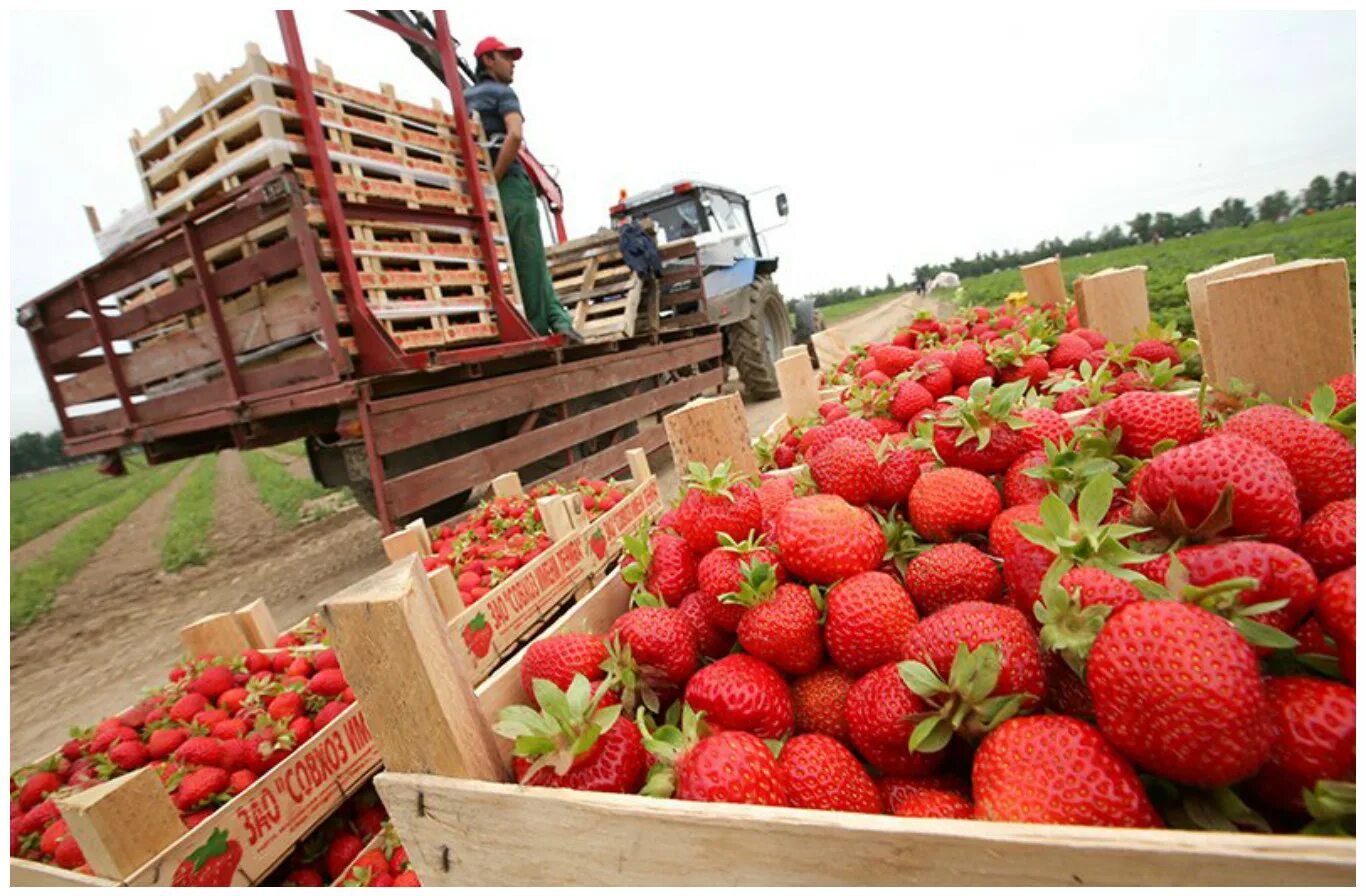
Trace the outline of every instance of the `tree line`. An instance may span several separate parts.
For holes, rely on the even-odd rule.
[[[60,431],[54,431],[45,435],[32,432],[25,432],[11,439],[11,476],[19,475],[73,462],[62,453],[62,437]]]
[[[1146,242],[1153,242],[1227,227],[1245,227],[1256,221],[1275,221],[1294,214],[1310,213],[1355,201],[1355,172],[1340,171],[1332,180],[1322,175],[1314,177],[1306,188],[1293,197],[1283,189],[1264,196],[1254,207],[1242,198],[1228,198],[1207,214],[1200,206],[1181,214],[1165,211],[1138,213],[1123,226],[1110,224],[1096,234],[1090,232],[1067,241],[1056,237],[1042,241],[1032,249],[979,253],[969,259],[957,257],[948,263],[919,265],[914,271],[914,282],[927,283],[940,271],[950,271],[963,278],[990,273],[996,270],[1015,267],[1053,256],[1071,257]],[[864,290],[849,288],[812,294],[818,306],[831,303],[821,301],[825,296],[856,292],[855,297],[881,291],[877,286]]]

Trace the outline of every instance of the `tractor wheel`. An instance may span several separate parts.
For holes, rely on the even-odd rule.
[[[729,359],[738,372],[746,393],[752,399],[770,399],[780,394],[774,363],[791,343],[791,327],[788,313],[778,289],[771,281],[766,278],[755,283],[752,288],[757,293],[753,299],[753,310],[748,318],[726,329],[728,339]]]

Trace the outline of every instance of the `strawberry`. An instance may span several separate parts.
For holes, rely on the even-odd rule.
[[[878,370],[890,377],[895,377],[910,367],[920,359],[920,353],[907,347],[890,344],[875,343],[868,346],[869,356],[876,362]]]
[[[874,450],[868,442],[845,437],[834,440],[819,453],[809,458],[809,470],[820,492],[837,495],[855,506],[867,504],[877,487],[881,471]]]
[[[410,869],[393,876],[393,887],[418,887],[422,885],[415,871]]]
[[[1105,349],[1107,343],[1107,339],[1095,329],[1074,327],[1070,331],[1071,334],[1086,340],[1093,350]]]
[[[792,738],[783,745],[778,762],[785,791],[792,807],[878,814],[881,810],[880,797],[871,777],[850,751],[836,739],[822,734],[802,734]]]
[[[700,722],[692,711],[685,708],[682,721],[684,746],[680,749],[659,738],[651,739],[652,748],[663,760],[656,763],[645,792],[663,796],[671,790],[677,798],[692,801],[784,806],[789,805],[781,770],[769,747],[756,735],[742,731],[726,731],[699,738],[696,732]]]
[[[1001,498],[992,482],[980,473],[965,469],[947,467],[930,471],[921,475],[912,488],[908,500],[909,519],[917,532],[929,541],[946,542],[964,534],[985,532],[1001,510]]]
[[[787,683],[773,667],[754,657],[744,654],[732,654],[700,669],[688,682],[684,695],[684,703],[698,713],[704,713],[708,722],[724,730],[748,731],[765,738],[778,738],[787,735],[794,723],[794,707]]]
[[[195,693],[188,693],[177,699],[171,707],[168,714],[171,719],[180,722],[189,723],[197,713],[205,709],[208,705],[208,699],[201,694]]]
[[[1355,565],[1325,578],[1320,584],[1314,613],[1324,630],[1337,646],[1340,672],[1350,682],[1355,682]]]
[[[92,754],[106,752],[116,744],[125,741],[135,741],[139,739],[137,731],[121,724],[116,724],[97,731],[90,741],[89,749]]]
[[[768,566],[781,581],[786,577],[775,554],[751,538],[737,543],[728,536],[722,536],[720,545],[707,553],[698,564],[698,587],[707,599],[702,606],[710,622],[723,630],[735,632],[745,609],[743,605],[722,600],[728,595],[735,595],[740,591],[750,570],[758,566]]]
[[[1185,396],[1159,392],[1136,391],[1122,394],[1099,405],[1095,413],[1107,428],[1118,428],[1120,432],[1118,447],[1123,454],[1141,458],[1151,457],[1157,444],[1165,442],[1174,442],[1180,446],[1199,440],[1202,434],[1201,410],[1194,399]]]
[[[57,844],[53,855],[55,863],[63,869],[74,870],[84,865],[86,861],[81,849],[74,836],[68,835]]]
[[[1133,344],[1129,353],[1130,358],[1145,361],[1151,364],[1157,364],[1165,360],[1172,366],[1181,364],[1181,355],[1173,345],[1158,339],[1142,339]]]
[[[859,441],[875,443],[880,440],[882,433],[875,425],[860,417],[844,416],[825,425],[813,427],[804,434],[798,444],[798,454],[809,461],[833,441],[842,437],[849,437]]]
[[[318,713],[314,718],[314,726],[317,731],[321,731],[325,726],[337,718],[347,709],[348,705],[345,701],[338,700],[327,703]]]
[[[285,878],[282,885],[292,887],[321,887],[326,886],[326,882],[318,871],[310,866],[291,871]]]
[[[685,595],[697,587],[697,562],[686,539],[668,532],[658,531],[648,536],[643,531],[637,535],[625,535],[624,545],[634,562],[623,567],[623,577],[628,584],[638,585],[645,591],[658,597],[668,606],[677,606]]]
[[[933,406],[935,399],[922,384],[912,379],[900,381],[889,405],[889,410],[894,418],[904,423],[914,420],[919,414]]]
[[[39,832],[47,825],[60,818],[60,812],[54,802],[50,799],[45,799],[25,811],[16,821],[12,821],[12,829],[22,837],[26,837]]]
[[[1206,539],[1216,536],[1261,536],[1281,544],[1294,544],[1302,524],[1295,483],[1284,461],[1266,447],[1236,435],[1220,434],[1161,454],[1143,470],[1133,517],[1138,525],[1154,525],[1171,534]]]
[[[884,810],[887,814],[899,814],[899,809],[910,799],[920,797],[926,799],[925,806],[932,807],[946,805],[938,798],[946,795],[956,798],[969,806],[969,817],[971,817],[971,805],[966,801],[970,791],[968,783],[963,779],[953,775],[925,775],[912,777],[904,776],[884,776],[876,780]]]
[[[795,499],[787,504],[779,514],[774,526],[774,537],[783,566],[793,575],[813,584],[823,585],[876,568],[887,546],[883,532],[871,514],[833,495],[813,495]]]
[[[300,745],[309,739],[313,734],[315,730],[312,720],[306,716],[299,716],[290,720],[288,724],[288,731],[292,735],[294,744]]]
[[[865,674],[850,687],[845,704],[845,715],[850,739],[860,755],[882,774],[909,775],[928,774],[938,768],[946,755],[945,751],[931,753],[910,751],[907,745],[914,725],[912,719],[931,711],[930,707],[905,684],[895,663],[890,663]]]
[[[698,650],[701,657],[718,658],[730,651],[736,640],[736,635],[715,625],[708,616],[705,605],[710,599],[700,591],[694,591],[684,597],[677,609],[688,621],[695,631]]]
[[[944,400],[948,407],[935,418],[934,435],[934,449],[946,464],[989,474],[1003,472],[1023,450],[1029,447],[1018,431],[1032,425],[1015,413],[1015,407],[1020,401],[1027,384],[1023,381],[993,389],[990,379],[982,378],[971,384],[968,398],[949,397]]]
[[[42,835],[40,841],[40,851],[47,855],[53,855],[60,841],[67,836],[68,830],[66,822],[60,818],[49,825]]]
[[[49,794],[59,789],[62,785],[62,779],[52,771],[39,771],[28,777],[20,789],[18,797],[18,804],[21,809],[27,812],[44,801]]]
[[[147,764],[150,758],[148,750],[139,740],[127,740],[120,742],[111,748],[108,753],[110,760],[120,769],[124,771],[131,771]]]
[[[257,779],[256,774],[248,769],[244,768],[239,769],[230,773],[228,786],[228,790],[231,794],[236,795],[241,793],[248,789]]]
[[[959,387],[969,386],[974,382],[982,378],[994,378],[995,370],[988,364],[986,350],[977,342],[967,341],[959,346],[949,366],[953,377],[954,384]]]
[[[798,734],[811,733],[825,734],[842,741],[847,740],[848,733],[845,718],[845,703],[849,689],[856,679],[833,666],[824,666],[816,671],[795,680],[791,687],[794,710],[794,729]]]
[[[304,704],[302,694],[294,690],[287,690],[270,699],[267,708],[267,713],[271,719],[278,721],[287,721],[302,714],[304,710]]]
[[[342,831],[328,845],[325,856],[325,865],[328,879],[335,880],[341,876],[364,848],[364,843],[359,837],[348,831]]]
[[[602,705],[609,691],[578,674],[566,691],[543,679],[535,680],[537,703],[545,709],[539,714],[526,707],[508,707],[501,716],[495,730],[501,735],[518,741],[514,751],[514,771],[522,784],[603,792],[634,793],[644,784],[648,760],[640,729],[623,713],[620,704]]]
[[[1353,497],[1355,493],[1355,450],[1353,444],[1342,434],[1326,424],[1303,416],[1297,411],[1278,405],[1258,405],[1239,412],[1228,419],[1221,431],[1246,438],[1263,446],[1284,462],[1293,478],[1301,510],[1309,516],[1329,502]]]
[[[1080,366],[1081,362],[1087,359],[1093,348],[1086,340],[1073,333],[1061,334],[1048,356],[1048,360],[1051,367],[1055,369],[1075,369]]]
[[[929,615],[951,604],[965,601],[1000,602],[1004,593],[1001,574],[995,562],[976,548],[964,542],[950,542],[935,545],[909,562],[904,575],[906,589],[920,616]]]
[[[1063,716],[1046,715],[1011,719],[986,736],[975,755],[971,773],[975,817],[987,820],[1120,827],[1163,827],[1162,821],[1150,802],[1133,767],[1093,727],[1080,720]]]
[[[955,384],[954,374],[948,365],[943,359],[933,359],[926,357],[914,365],[912,375],[937,401],[952,392]]]
[[[1347,407],[1355,403],[1355,374],[1349,373],[1336,377],[1328,382],[1326,386],[1332,393],[1333,404],[1329,413],[1336,416]],[[1313,392],[1303,402],[1302,407],[1307,410],[1313,410]]]
[[[314,666],[316,670],[321,671],[327,669],[340,669],[340,663],[336,655],[335,650],[329,647],[317,653],[314,659]]]
[[[900,817],[970,819],[974,817],[974,809],[972,803],[962,796],[952,792],[933,790],[928,790],[908,795],[902,800],[893,814]]]
[[[779,584],[771,566],[761,564],[752,568],[737,594],[723,598],[746,608],[736,630],[738,641],[745,651],[788,675],[801,675],[813,671],[823,659],[819,590],[791,583]]]
[[[1353,565],[1355,561],[1355,498],[1350,498],[1325,504],[1307,520],[1301,532],[1297,550],[1312,566],[1317,576],[1324,577]]]
[[[189,730],[182,728],[161,728],[152,731],[149,735],[147,745],[149,760],[162,760],[176,751],[189,737]]]
[[[210,701],[216,700],[221,694],[233,687],[235,683],[232,670],[228,665],[214,664],[207,667],[187,685],[187,690],[192,693],[200,694]]]
[[[537,679],[547,680],[562,690],[567,689],[576,675],[582,675],[591,682],[600,681],[605,674],[601,667],[608,658],[608,651],[598,636],[579,632],[554,635],[533,641],[523,656],[521,668],[522,689],[532,706],[537,706],[533,681]]]
[[[1282,811],[1302,812],[1305,808],[1304,791],[1313,789],[1319,780],[1346,781],[1355,779],[1355,688],[1306,675],[1268,678],[1266,691],[1273,710],[1274,737],[1270,757],[1250,783],[1252,792],[1264,803]]]
[[[625,613],[612,624],[607,637],[609,656],[606,667],[611,683],[622,686],[627,713],[634,713],[637,702],[654,712],[683,686],[698,668],[699,658],[695,630],[684,615],[675,609],[659,607],[638,607]]]
[[[224,758],[224,749],[223,742],[215,738],[207,736],[194,736],[186,740],[173,754],[176,760],[185,765],[221,767]]]
[[[911,489],[920,475],[922,464],[929,454],[916,450],[895,448],[893,442],[886,440],[877,448],[879,467],[877,483],[869,502],[885,511],[900,504],[904,505]]]
[[[1058,412],[1050,408],[1027,406],[1018,410],[1017,416],[1029,425],[1017,431],[1017,435],[1022,445],[1021,452],[1029,452],[1041,449],[1047,443],[1060,444],[1069,440],[1073,434],[1071,424]]]
[[[795,478],[784,475],[771,475],[763,477],[758,492],[762,515],[762,533],[766,536],[771,535],[773,524],[782,508],[795,497]]]
[[[847,674],[856,676],[901,657],[905,639],[919,619],[915,606],[903,587],[889,574],[874,571],[858,574],[842,580],[828,591],[825,636],[826,647],[834,664]]]
[[[174,795],[176,806],[182,812],[190,811],[213,799],[228,789],[230,781],[230,773],[220,768],[206,766],[196,769],[181,779]]]
[[[1171,601],[1143,601],[1126,604],[1110,614],[1087,657],[1087,681],[1100,731],[1124,756],[1144,770],[1181,783],[1210,788],[1225,786],[1251,776],[1269,757],[1273,736],[1272,713],[1253,649],[1225,620],[1199,607]]]
[[[329,667],[315,672],[309,680],[307,687],[309,693],[326,698],[336,697],[348,686],[340,667]]]
[[[729,462],[724,462],[711,472],[700,464],[693,463],[684,479],[687,490],[678,508],[677,527],[695,554],[703,555],[717,545],[717,536],[723,533],[740,542],[762,527],[762,512],[755,489],[732,474]]]

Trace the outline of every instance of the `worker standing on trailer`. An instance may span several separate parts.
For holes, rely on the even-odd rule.
[[[558,300],[548,268],[539,223],[535,189],[525,169],[516,157],[523,143],[523,117],[518,97],[511,87],[516,61],[522,57],[522,49],[508,46],[495,37],[486,37],[475,47],[476,81],[464,93],[467,108],[479,113],[493,160],[493,174],[498,184],[524,309],[530,325],[542,335],[554,333],[564,334],[570,342],[581,342],[583,338],[574,330],[571,318]]]

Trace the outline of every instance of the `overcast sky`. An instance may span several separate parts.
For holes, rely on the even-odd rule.
[[[1315,174],[1355,168],[1355,21],[1353,12],[929,12],[907,5],[844,2],[813,16],[793,5],[696,2],[685,5],[480,3],[450,10],[465,55],[488,32],[526,48],[515,85],[525,110],[527,142],[543,161],[559,170],[571,237],[602,227],[621,187],[635,192],[688,176],[749,191],[780,185],[791,200],[790,222],[767,238],[781,260],[778,282],[789,297],[829,287],[907,280],[914,266],[1101,229],[1140,210],[1209,208],[1231,194],[1255,200],[1273,189],[1299,190]],[[178,106],[193,91],[195,71],[225,72],[242,61],[245,42],[256,41],[270,58],[285,61],[277,23],[271,11],[198,14],[182,4],[173,16],[153,12],[17,13],[9,20],[11,306],[19,304],[99,259],[80,206],[92,203],[106,222],[142,198],[127,139],[134,128],[151,129],[162,105]],[[366,87],[391,81],[403,98],[425,103],[442,88],[394,36],[338,12],[299,15],[305,53],[329,62],[340,79]],[[57,425],[26,340],[10,317],[11,430],[50,429]]]

